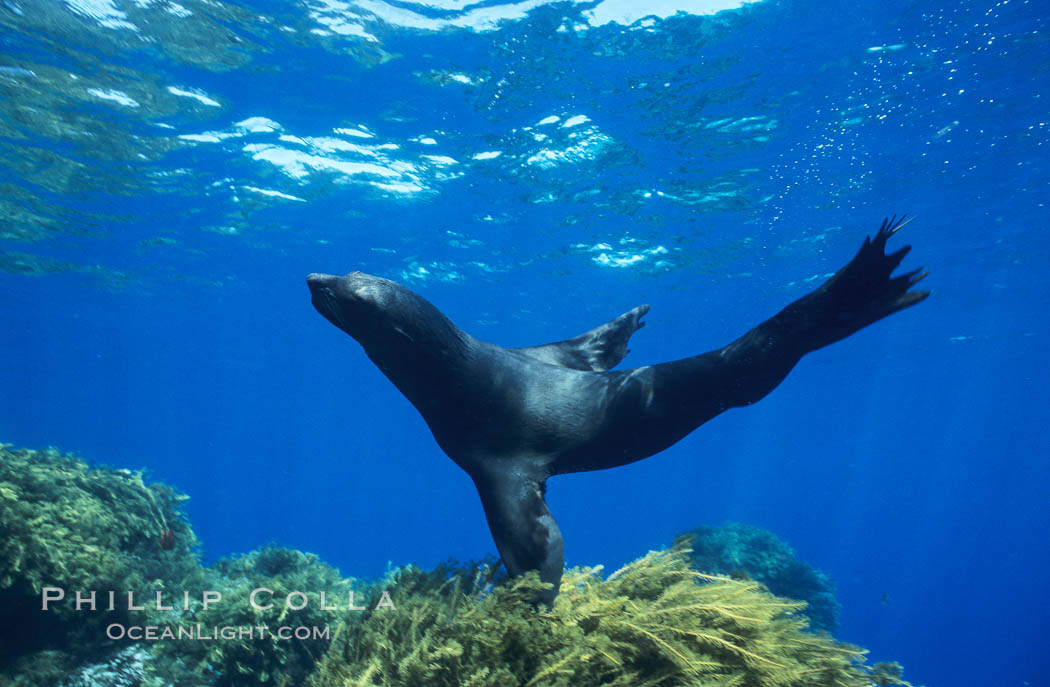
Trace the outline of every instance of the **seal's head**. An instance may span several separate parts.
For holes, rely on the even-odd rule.
[[[380,352],[372,347],[418,345],[447,339],[460,340],[463,333],[432,305],[420,296],[396,282],[360,272],[352,272],[342,277],[317,273],[307,276],[307,282],[315,309],[332,323],[362,344],[371,354]],[[438,343],[440,348],[449,344]]]
[[[360,272],[352,272],[342,277],[317,273],[311,274],[306,278],[315,309],[332,323],[359,341],[366,335],[396,315],[403,288],[394,282]]]

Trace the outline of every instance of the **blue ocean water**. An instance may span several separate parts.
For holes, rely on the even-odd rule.
[[[514,347],[571,337],[644,302],[653,307],[624,365],[658,363],[720,347],[811,289],[848,260],[885,215],[906,212],[917,217],[895,240],[915,245],[905,267],[930,267],[930,300],[806,358],[774,393],[753,407],[729,411],[657,457],[614,470],[552,479],[547,498],[565,536],[567,563],[616,567],[698,525],[742,522],[769,528],[838,582],[842,639],[868,647],[876,660],[900,660],[915,685],[1048,685],[1050,609],[1048,381],[1050,70],[1047,14],[1033,1],[855,3],[837,7],[809,0],[708,3],[392,1],[368,0],[245,3],[97,0],[3,0],[0,42],[0,441],[28,447],[56,446],[98,463],[139,468],[191,495],[188,510],[209,560],[272,543],[315,552],[348,575],[373,577],[392,565],[476,558],[495,551],[472,483],[436,446],[418,414],[351,341],[310,306],[306,273],[363,270],[409,284],[476,337]]]

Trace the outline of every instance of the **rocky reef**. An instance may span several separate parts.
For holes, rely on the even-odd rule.
[[[688,536],[666,550],[652,552],[606,576],[599,567],[567,569],[553,609],[537,608],[532,600],[544,584],[533,574],[508,581],[493,562],[444,565],[428,572],[410,565],[391,570],[384,578],[365,582],[348,578],[310,554],[274,546],[202,567],[195,536],[181,508],[186,497],[163,484],[147,484],[141,472],[90,466],[79,458],[53,450],[32,451],[0,446],[0,595],[4,616],[0,629],[0,687],[376,686],[498,686],[680,685],[855,686],[905,684],[895,663],[866,664],[864,650],[811,631],[805,603],[773,595],[756,573],[736,577],[700,572]]]
[[[110,649],[104,627],[109,623],[148,623],[148,612],[129,610],[125,598],[115,599],[113,612],[91,611],[109,605],[105,590],[136,590],[143,594],[191,582],[201,570],[196,553],[197,541],[180,508],[185,497],[164,484],[146,485],[141,472],[90,467],[78,458],[49,449],[44,451],[16,450],[0,445],[0,610],[0,664],[22,679],[11,684],[41,685],[53,683],[53,674],[64,675],[66,668],[100,656]],[[43,589],[62,590],[64,599],[41,611]],[[74,595],[77,590],[83,593],[79,609]],[[89,590],[99,590],[92,601]]]
[[[835,595],[835,584],[828,575],[797,559],[791,547],[768,530],[745,524],[731,523],[721,527],[702,526],[680,535],[679,539],[691,547],[690,557],[694,568],[700,571],[737,578],[749,578],[762,583],[772,594],[807,602],[802,612],[809,618],[811,629],[832,632],[836,630],[839,605]]]

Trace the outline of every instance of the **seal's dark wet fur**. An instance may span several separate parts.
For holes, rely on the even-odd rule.
[[[422,414],[439,445],[475,482],[498,550],[512,576],[534,568],[555,588],[541,600],[552,603],[563,569],[563,540],[544,499],[546,479],[552,475],[609,468],[646,458],[668,447],[725,409],[755,403],[776,387],[803,356],[926,298],[929,292],[909,290],[927,274],[918,269],[893,278],[892,274],[910,249],[909,245],[886,256],[885,242],[905,224],[903,218],[885,220],[874,238],[867,238],[856,256],[824,284],[725,347],[690,358],[627,370],[610,370],[626,356],[628,338],[641,327],[649,306],[640,306],[603,325],[566,341],[514,350],[477,340],[456,326],[424,298],[397,283],[358,272],[341,277],[313,273],[307,279],[315,309],[362,345],[369,357]]]

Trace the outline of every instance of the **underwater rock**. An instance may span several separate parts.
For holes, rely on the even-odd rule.
[[[745,576],[764,584],[774,595],[806,602],[806,607],[802,612],[809,617],[812,629],[832,632],[836,629],[839,606],[833,580],[824,573],[797,559],[792,548],[771,532],[758,527],[736,523],[730,523],[722,527],[702,526],[678,536],[691,542],[691,560],[694,568],[700,572],[737,577]]]
[[[144,677],[147,652],[143,647],[132,645],[120,650],[107,659],[100,662],[82,667],[62,681],[58,687],[139,687]]]

